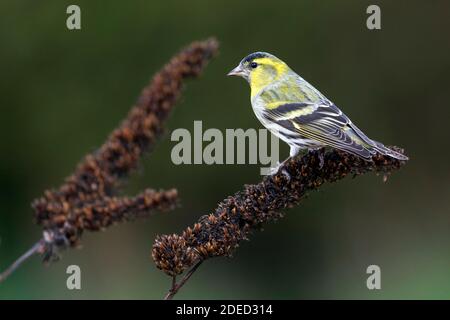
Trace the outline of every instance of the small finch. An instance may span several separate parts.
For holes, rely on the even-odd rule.
[[[297,155],[300,150],[314,150],[326,146],[338,149],[360,157],[368,161],[372,161],[372,157],[376,152],[401,160],[408,160],[407,157],[386,147],[381,143],[370,139],[334,104],[309,83],[289,68],[287,64],[273,55],[265,52],[255,52],[244,58],[228,75],[239,76],[247,80],[251,89],[251,103],[256,116],[265,127],[290,146],[290,157]],[[278,171],[279,165],[274,171]]]

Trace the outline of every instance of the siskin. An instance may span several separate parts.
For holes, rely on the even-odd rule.
[[[356,155],[370,162],[376,152],[401,160],[407,160],[407,157],[386,147],[382,144],[369,138],[334,104],[309,83],[289,68],[287,64],[273,55],[265,52],[255,52],[244,58],[228,75],[242,77],[249,82],[251,90],[251,101],[252,107],[257,117],[263,125],[279,138],[286,142],[290,147],[290,157],[294,157],[301,149],[313,150],[328,146]],[[272,171],[278,171],[279,166]]]

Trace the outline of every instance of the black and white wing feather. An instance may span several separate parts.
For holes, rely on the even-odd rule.
[[[368,160],[377,152],[402,159],[406,157],[385,147],[380,143],[371,140],[355,126],[347,116],[332,103],[317,104],[311,103],[287,103],[265,111],[264,116],[267,120],[276,123],[280,128],[280,130],[285,136],[290,134],[293,140],[313,141],[320,145],[325,145],[348,152]],[[303,144],[307,147],[307,143]]]

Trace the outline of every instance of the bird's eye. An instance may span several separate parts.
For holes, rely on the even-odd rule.
[[[251,68],[255,69],[258,65],[256,62],[252,62],[250,65]]]

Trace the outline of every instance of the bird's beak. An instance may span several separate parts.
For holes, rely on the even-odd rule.
[[[238,65],[237,67],[230,71],[227,75],[228,76],[237,76],[244,77],[245,79],[246,74],[244,70],[242,69],[241,65]]]

